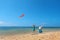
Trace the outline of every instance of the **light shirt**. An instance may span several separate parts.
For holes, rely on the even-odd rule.
[[[42,26],[39,26],[39,29],[42,29]]]

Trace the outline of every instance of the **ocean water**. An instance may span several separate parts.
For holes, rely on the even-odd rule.
[[[30,27],[0,27],[0,35],[8,35],[12,34],[10,35],[17,34],[24,34],[33,32],[32,29],[34,28]],[[46,27],[42,29],[44,33],[45,32],[49,32],[60,31],[60,28],[58,27]],[[38,27],[36,27],[36,31],[38,34]]]

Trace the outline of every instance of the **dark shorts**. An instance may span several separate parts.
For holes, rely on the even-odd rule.
[[[39,29],[39,33],[42,33],[42,31],[43,30]]]

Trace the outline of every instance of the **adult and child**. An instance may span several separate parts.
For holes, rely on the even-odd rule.
[[[42,26],[40,24],[39,29],[39,31],[37,32],[42,33]],[[35,25],[33,25],[33,32],[34,34],[36,30],[35,29]]]

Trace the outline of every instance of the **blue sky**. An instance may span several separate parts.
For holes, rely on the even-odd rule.
[[[0,0],[0,26],[31,26],[33,24],[39,25],[44,24],[47,26],[60,26],[60,0]],[[18,18],[23,12],[25,15],[23,18]]]

